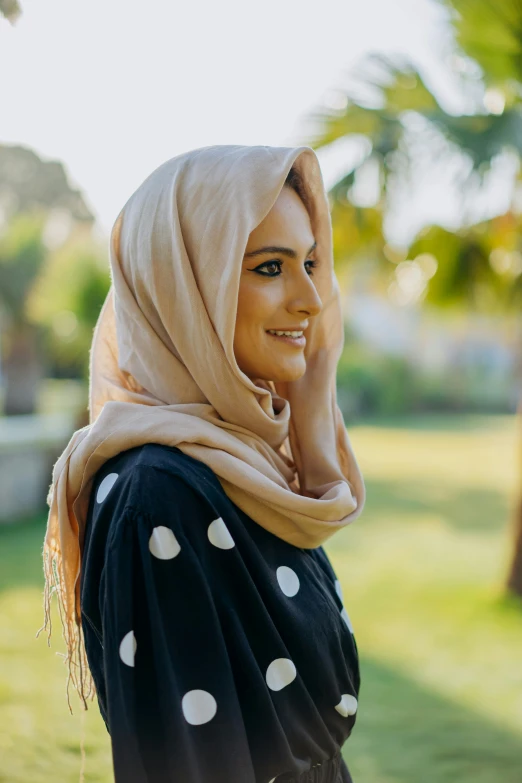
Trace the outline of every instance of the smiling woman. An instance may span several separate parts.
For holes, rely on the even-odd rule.
[[[329,209],[317,158],[313,149],[230,146],[204,147],[169,160],[149,176],[125,204],[111,232],[112,286],[97,323],[91,351],[90,425],[76,432],[54,468],[45,548],[47,621],[52,590],[62,603],[71,677],[84,700],[95,692],[111,738],[115,783],[348,783],[351,779],[340,750],[355,725],[360,680],[357,647],[340,584],[321,543],[354,521],[364,506],[365,488],[336,399],[335,374],[344,336],[339,291],[333,269]]]

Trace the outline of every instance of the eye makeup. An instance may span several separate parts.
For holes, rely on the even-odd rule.
[[[280,259],[275,260],[267,261],[255,268],[248,271],[254,271],[263,276],[268,277],[278,277],[281,273],[281,268],[283,263]],[[278,265],[279,272],[271,274],[261,271],[264,267],[271,265]],[[310,265],[309,268],[312,269],[318,265],[318,261],[312,259],[308,259],[305,263]],[[309,276],[313,276],[313,272],[310,272]]]

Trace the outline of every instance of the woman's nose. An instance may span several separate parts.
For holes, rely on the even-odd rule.
[[[298,312],[305,312],[312,316],[319,314],[322,308],[322,301],[312,280],[309,274],[305,273],[306,277],[295,281],[292,287],[291,294],[289,298],[288,310]]]

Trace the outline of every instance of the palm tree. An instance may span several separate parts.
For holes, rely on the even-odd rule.
[[[455,34],[461,64],[467,65],[460,77],[467,91],[469,112],[457,115],[446,112],[417,69],[402,60],[375,56],[367,59],[360,70],[358,84],[345,93],[334,109],[324,108],[312,113],[310,118],[316,129],[307,142],[317,150],[343,139],[364,137],[367,141],[367,153],[356,167],[351,167],[331,191],[333,202],[346,195],[346,188],[368,160],[378,167],[381,186],[380,206],[385,213],[390,207],[390,193],[397,193],[397,185],[412,176],[413,147],[423,144],[432,151],[437,144],[440,164],[457,150],[470,162],[470,173],[462,182],[463,197],[472,199],[497,156],[508,150],[522,157],[522,4],[504,0],[446,0]],[[413,240],[408,255],[414,258],[420,254],[436,256],[438,264],[437,274],[431,274],[425,300],[437,306],[446,306],[450,303],[475,308],[487,302],[493,308],[510,308],[515,315],[522,313],[522,245],[519,241],[521,220],[511,209],[507,214],[476,226],[465,225],[456,233],[434,225]],[[522,484],[521,480],[520,501],[514,528],[513,554],[506,582],[507,590],[522,596]],[[412,144],[411,119],[416,117],[416,138]]]

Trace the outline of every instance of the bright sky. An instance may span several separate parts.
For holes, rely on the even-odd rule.
[[[455,98],[442,57],[444,37],[448,35],[441,6],[431,0],[323,0],[315,5],[298,0],[264,0],[260,3],[231,0],[192,2],[113,0],[21,0],[24,13],[14,27],[0,19],[0,113],[0,142],[27,144],[45,159],[60,159],[66,166],[73,184],[81,188],[104,229],[109,230],[120,208],[143,179],[162,162],[185,150],[218,143],[289,145],[297,143],[305,114],[322,100],[328,92],[343,85],[344,74],[370,51],[402,53],[411,57],[450,102]],[[426,213],[448,210],[448,197],[443,191],[417,202],[415,217],[407,213],[399,219],[399,229]],[[344,162],[341,155],[319,155],[327,186]]]

